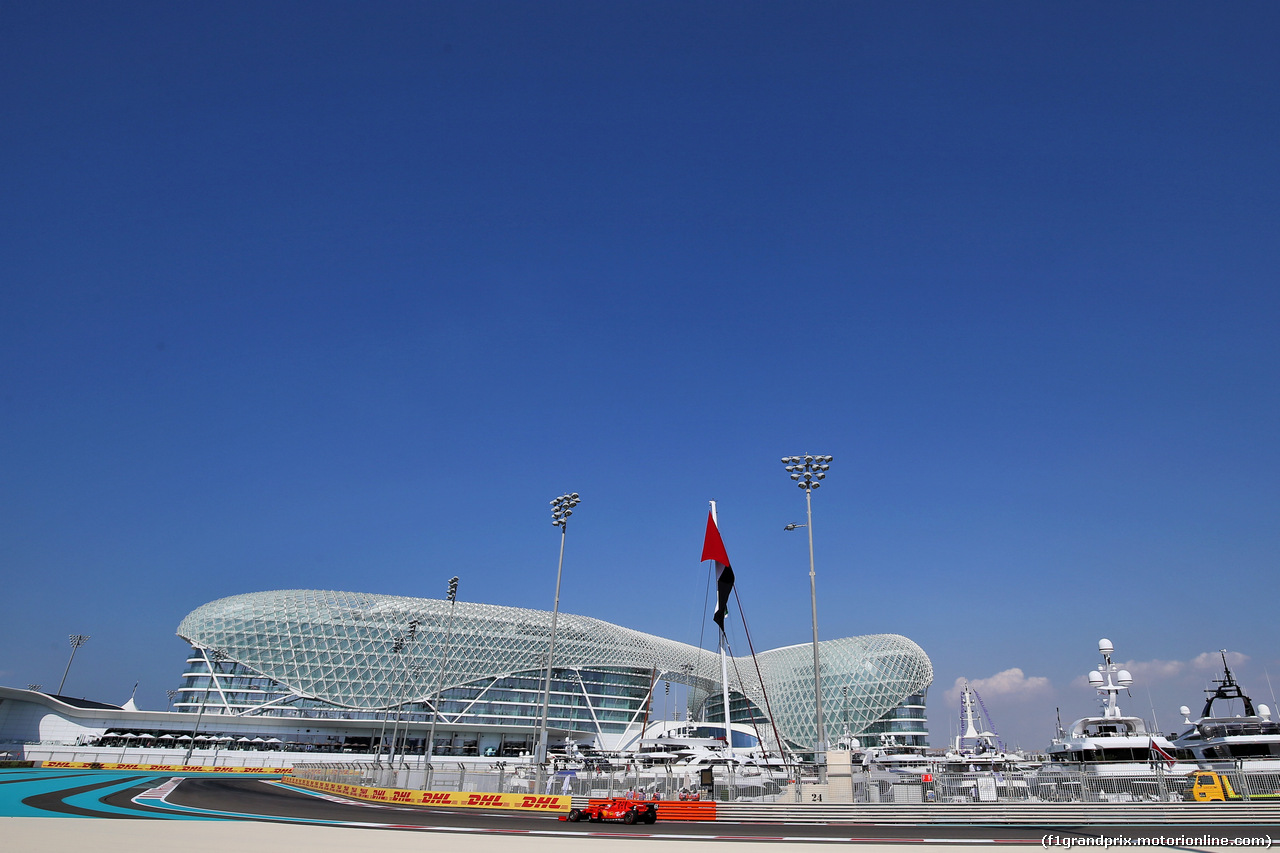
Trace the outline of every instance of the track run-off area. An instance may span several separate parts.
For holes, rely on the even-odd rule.
[[[371,803],[295,787],[279,776],[222,776],[106,770],[0,770],[0,837],[5,851],[131,851],[173,845],[187,853],[272,850],[305,844],[310,851],[378,849],[384,851],[414,850],[537,853],[546,850],[629,850],[646,841],[658,844],[664,853],[722,850],[726,844],[770,847],[770,853],[784,853],[853,844],[867,850],[945,844],[973,849],[1144,845],[1154,840],[1173,850],[1269,848],[1271,839],[1280,840],[1280,825],[1162,825],[1158,823],[1047,825],[1019,823],[877,823],[874,819],[816,823],[791,823],[769,820],[696,822],[662,821],[652,825],[570,823],[548,814]]]

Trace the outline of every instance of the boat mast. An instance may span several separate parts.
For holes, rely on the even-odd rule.
[[[980,738],[979,733],[975,725],[973,701],[971,690],[966,680],[961,695],[961,722],[964,732],[958,736],[956,742],[956,750],[961,752],[964,748],[964,741],[969,740],[976,746]]]
[[[1226,659],[1226,649],[1221,649],[1220,654],[1223,662],[1224,672],[1224,678],[1213,680],[1218,686],[1215,690],[1205,690],[1208,697],[1201,717],[1211,717],[1212,706],[1215,699],[1229,700],[1236,698],[1242,699],[1246,716],[1255,716],[1256,714],[1251,698],[1245,694],[1240,686],[1235,680]]]
[[[1123,715],[1117,704],[1117,695],[1122,689],[1126,689],[1132,685],[1133,679],[1130,673],[1114,664],[1111,657],[1114,650],[1113,644],[1106,638],[1099,640],[1098,648],[1103,657],[1104,665],[1089,673],[1088,681],[1099,693],[1107,696],[1103,712],[1103,718],[1118,718]]]

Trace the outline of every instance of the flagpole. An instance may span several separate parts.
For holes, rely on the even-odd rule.
[[[733,750],[730,705],[730,697],[727,667],[726,638],[725,630],[721,628],[719,635],[719,646],[722,675],[722,695],[724,707],[725,723],[726,751],[727,755],[730,760],[728,766],[731,786],[734,785]],[[716,502],[710,501],[710,510],[712,519],[718,529],[718,520]]]

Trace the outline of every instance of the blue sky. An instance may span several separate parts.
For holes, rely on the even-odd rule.
[[[1094,707],[1080,682],[1105,635],[1141,677],[1128,704],[1170,728],[1176,706],[1199,699],[1207,651],[1233,649],[1244,685],[1263,700],[1280,671],[1275,629],[1280,482],[1276,269],[1280,268],[1280,12],[1274,4],[740,3],[280,3],[5,4],[0,9],[0,154],[0,471],[0,548],[6,617],[0,621],[0,684],[57,686],[73,632],[87,633],[65,692],[121,702],[138,680],[140,705],[162,707],[185,653],[172,631],[188,611],[219,596],[275,588],[329,588],[439,597],[456,573],[462,599],[550,608],[557,546],[547,501],[566,490],[583,495],[569,532],[562,608],[696,644],[703,630],[706,569],[698,561],[708,499],[715,499],[757,650],[810,640],[805,535],[781,529],[803,519],[804,501],[777,460],[807,451],[836,457],[814,507],[821,635],[902,632],[928,651],[937,670],[929,706],[935,744],[948,737],[956,678],[980,679],[1000,731],[1030,747],[1048,742],[1054,706],[1069,720]]]

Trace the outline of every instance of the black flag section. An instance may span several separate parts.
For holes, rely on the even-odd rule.
[[[734,573],[730,563],[713,514],[709,512],[701,561],[713,560],[716,565],[717,595],[717,605],[713,615],[713,620],[723,633],[729,597],[734,585]]]

